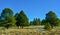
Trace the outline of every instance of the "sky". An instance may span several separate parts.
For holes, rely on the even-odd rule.
[[[2,11],[4,8],[11,8],[9,9],[13,10],[13,11],[15,15],[18,11],[18,14],[22,9],[24,11],[27,16],[29,20],[30,21],[31,21],[35,18],[40,18],[41,20],[45,18],[46,15],[45,14],[49,12],[50,11],[51,11],[55,12],[58,18],[60,18],[60,0],[0,0],[0,15]]]

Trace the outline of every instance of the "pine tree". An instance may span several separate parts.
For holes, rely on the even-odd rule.
[[[49,11],[46,15],[46,16],[45,20],[51,24],[52,28],[55,26],[58,26],[59,22],[59,20],[56,15],[53,11]]]
[[[22,27],[23,29],[23,26],[28,26],[29,24],[28,19],[26,15],[22,9],[21,12],[18,14],[16,14],[16,21],[17,19],[16,25]]]
[[[5,8],[5,10],[4,8],[1,14],[1,20],[4,22],[1,24],[7,28],[11,26],[15,26],[15,23],[16,21],[13,15],[13,11],[9,8]]]

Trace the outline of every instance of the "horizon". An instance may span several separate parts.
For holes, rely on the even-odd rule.
[[[27,1],[23,0],[1,0],[0,3],[0,15],[2,11],[4,8],[11,8],[9,9],[13,10],[13,11],[15,15],[18,11],[18,14],[22,9],[24,11],[27,16],[29,20],[30,21],[31,21],[35,18],[40,18],[41,20],[45,18],[45,14],[49,12],[50,11],[54,11],[52,12],[56,13],[57,16],[60,20],[60,14],[59,16],[60,12],[59,13],[60,9],[60,3],[59,5],[60,1],[60,0],[43,0],[45,1],[41,0],[25,0]]]

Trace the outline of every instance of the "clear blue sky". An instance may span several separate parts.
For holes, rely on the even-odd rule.
[[[0,15],[2,11],[4,8],[11,8],[13,10],[14,14],[21,11],[21,10],[25,10],[24,11],[29,19],[29,21],[33,20],[35,18],[40,18],[41,20],[45,18],[45,14],[51,10],[55,12],[59,19],[60,17],[60,0],[0,0]]]

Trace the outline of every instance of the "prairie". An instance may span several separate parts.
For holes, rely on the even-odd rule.
[[[40,30],[41,26],[30,26],[28,27],[24,27],[23,29],[19,28],[21,29],[16,28],[12,28],[1,30],[0,31],[0,35],[60,35],[60,28],[58,27],[53,29],[49,31],[45,30],[40,31],[41,29]],[[39,29],[39,27],[40,27],[40,28]],[[42,28],[43,28],[43,27],[42,26]]]

